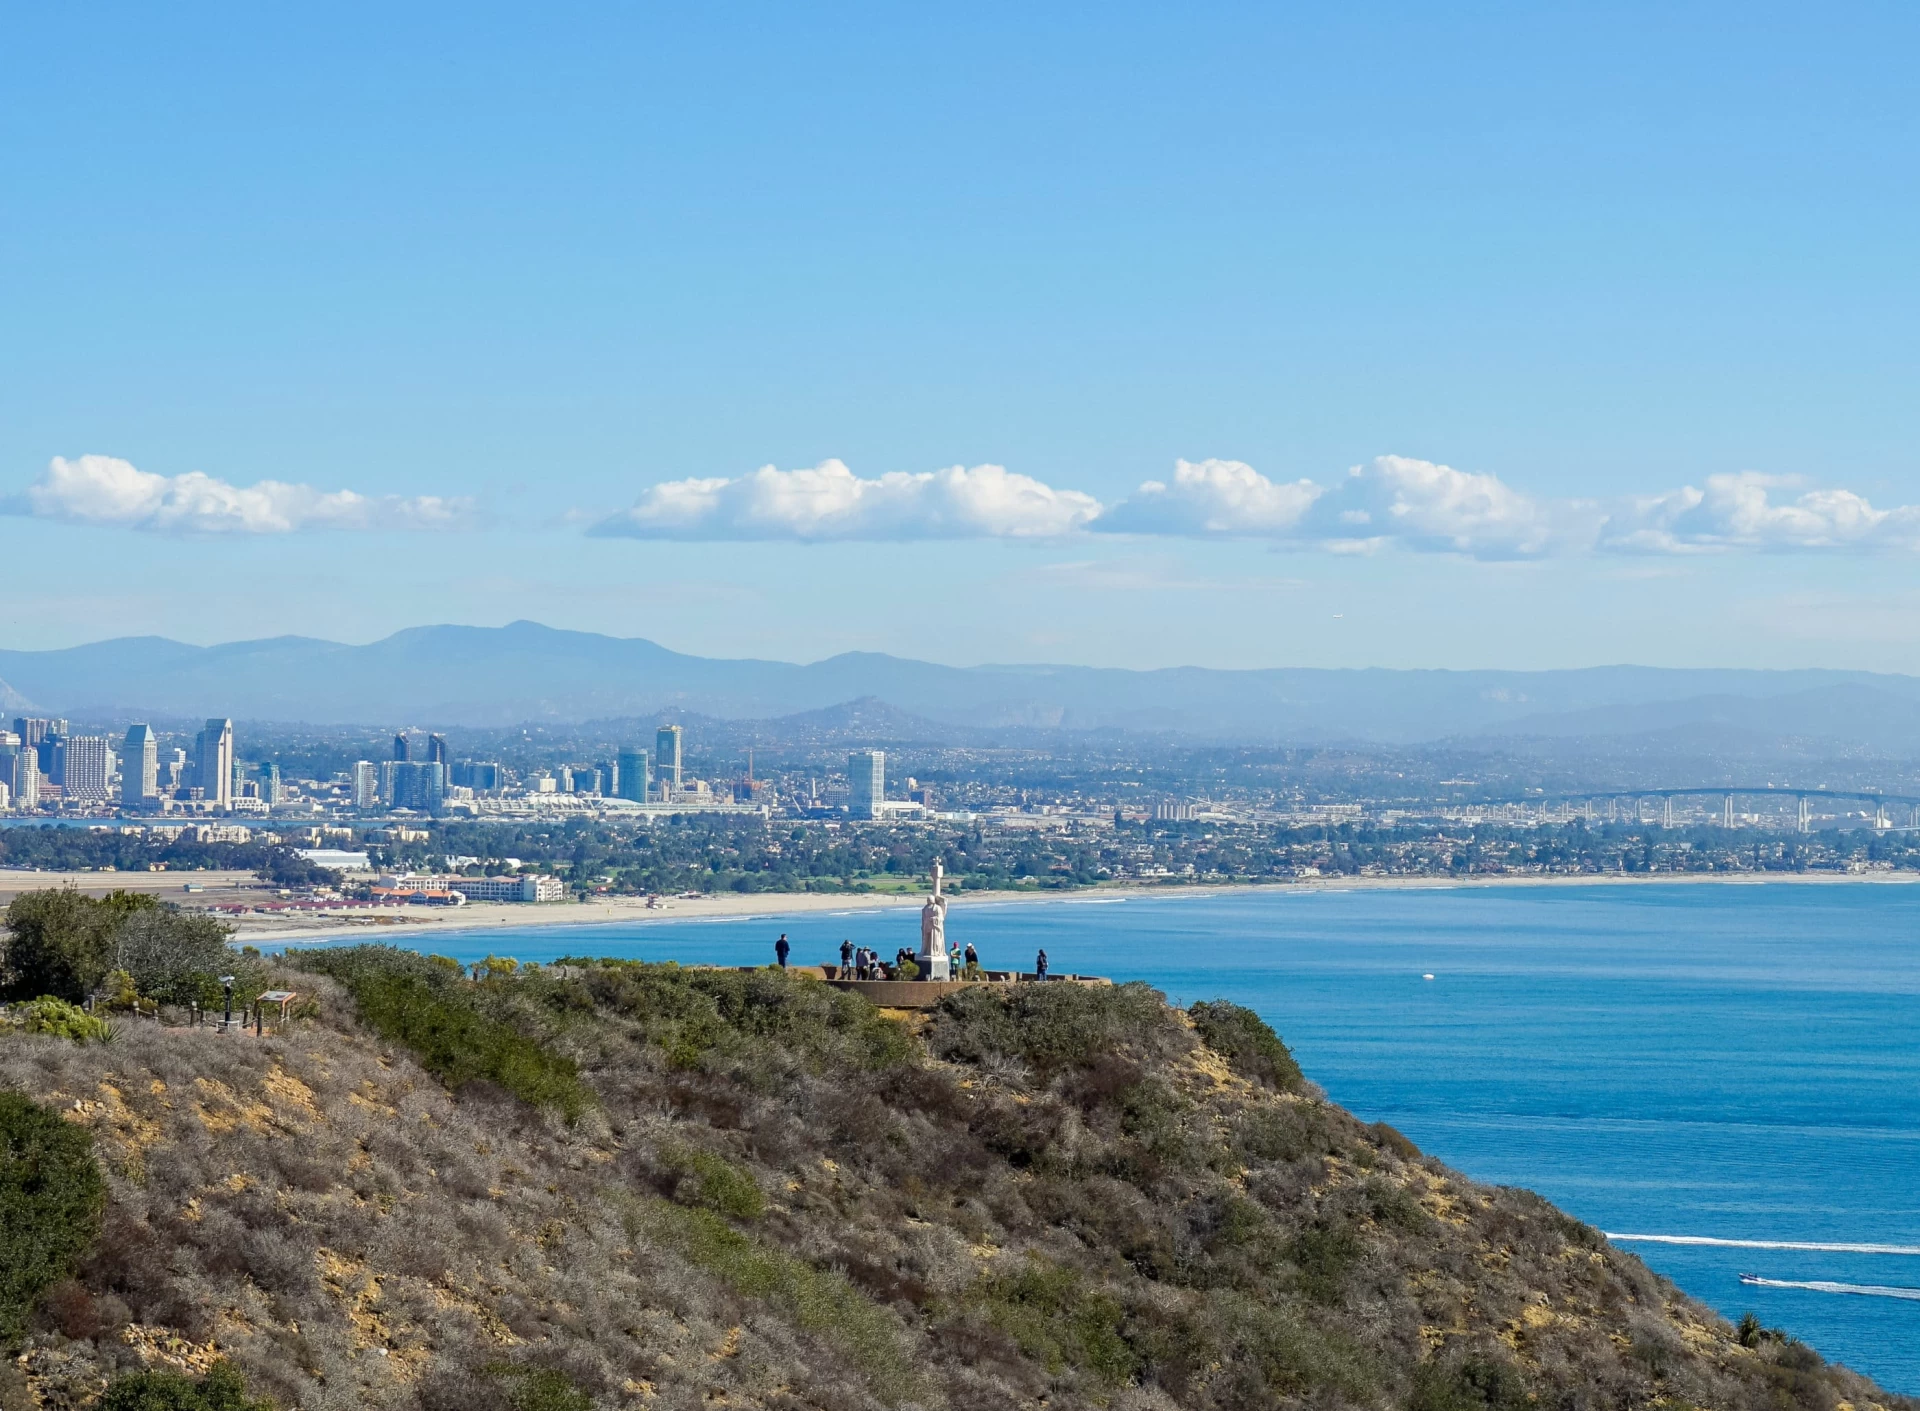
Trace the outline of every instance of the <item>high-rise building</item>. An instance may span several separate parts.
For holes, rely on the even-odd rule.
[[[620,751],[617,757],[617,794],[620,798],[637,802],[647,802],[651,780],[647,753],[636,747]]]
[[[18,735],[11,733],[11,742],[0,743],[0,780],[9,788],[13,807],[17,809],[31,809],[38,805],[40,775],[36,749],[19,741]]]
[[[437,811],[444,802],[446,793],[446,766],[437,762],[415,761],[396,761],[393,765],[393,781],[389,802],[391,807],[427,812]]]
[[[62,718],[23,718],[15,718],[13,725],[14,732],[21,736],[21,742],[28,746],[37,747],[50,736],[63,737],[70,733],[67,720]]]
[[[201,797],[207,802],[223,808],[230,807],[233,796],[234,744],[233,724],[230,719],[213,718],[206,721],[205,728],[196,736],[196,783],[202,791]]]
[[[124,807],[140,808],[158,799],[160,792],[159,763],[157,737],[149,725],[142,723],[129,727],[123,746],[121,797]]]
[[[397,761],[449,764],[447,741],[443,735],[433,734],[417,729],[409,728],[395,733],[392,758]]]
[[[111,798],[110,780],[112,764],[111,743],[107,736],[77,735],[59,739],[56,759],[59,766],[59,778],[67,798],[83,802],[108,802]]]
[[[379,783],[378,772],[373,762],[360,759],[353,766],[352,798],[353,808],[364,810],[373,808],[379,799]]]
[[[187,751],[176,746],[162,765],[162,782],[164,791],[170,795],[187,786],[190,779],[190,763]]]
[[[682,749],[683,733],[680,725],[667,725],[659,728],[656,735],[655,770],[663,799],[669,799],[682,788]]]
[[[279,806],[284,800],[282,776],[277,762],[270,761],[259,765],[259,796],[271,807]]]
[[[848,769],[851,788],[850,812],[853,817],[871,819],[878,816],[880,803],[885,799],[884,751],[857,751],[849,756]]]
[[[498,762],[466,760],[450,767],[448,776],[451,783],[471,788],[478,792],[497,792],[501,785],[501,767]]]

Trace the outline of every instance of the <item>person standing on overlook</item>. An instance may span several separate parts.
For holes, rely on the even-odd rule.
[[[788,958],[791,948],[786,933],[781,933],[775,945],[775,950],[779,968],[785,970],[788,965]]]
[[[840,949],[840,967],[843,972],[850,970],[854,963],[854,948],[850,939],[843,939]]]
[[[1043,980],[1047,978],[1048,966],[1048,958],[1045,950],[1040,948],[1036,960],[1036,979]]]

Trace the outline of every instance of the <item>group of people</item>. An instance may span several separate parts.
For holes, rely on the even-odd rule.
[[[850,940],[843,940],[840,949],[840,969],[843,975],[850,970],[856,980],[890,980],[900,978],[910,963],[918,970],[918,962],[914,952],[906,947],[899,948],[891,964],[881,960],[877,951],[865,946],[856,948]],[[956,943],[950,951],[950,973],[956,978],[974,980],[982,977],[979,955],[974,945],[969,943],[963,948]],[[791,946],[786,933],[780,933],[774,947],[778,966],[787,969]],[[1036,955],[1035,976],[1043,981],[1048,975],[1048,956],[1042,948]]]
[[[902,978],[910,964],[918,974],[919,959],[911,948],[900,947],[890,963],[882,960],[878,952],[866,946],[856,948],[850,940],[843,940],[840,950],[840,968],[843,975],[850,971],[853,979],[862,980],[888,980]],[[978,979],[980,975],[979,955],[971,943],[963,949],[956,943],[950,952],[950,974],[956,978]]]

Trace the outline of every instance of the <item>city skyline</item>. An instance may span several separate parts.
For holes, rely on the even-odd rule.
[[[1615,663],[1920,670],[1920,476],[1909,427],[1916,119],[1898,97],[1920,19],[1884,9],[1851,20],[1714,3],[1687,11],[1298,13],[1228,5],[1202,15],[977,10],[958,18],[834,8],[737,25],[716,14],[577,14],[548,26],[427,10],[378,17],[381,44],[308,16],[25,15],[0,86],[0,117],[33,137],[10,146],[0,198],[20,294],[0,347],[0,506],[12,515],[9,647],[53,647],[96,637],[98,621],[200,643],[296,633],[365,642],[422,621],[498,624],[529,617],[721,655],[813,660],[865,649],[949,663],[1550,668]],[[797,108],[787,98],[799,73],[836,75]],[[117,211],[77,228],[47,212]]]

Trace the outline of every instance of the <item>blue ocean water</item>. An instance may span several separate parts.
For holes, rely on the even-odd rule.
[[[1028,966],[1043,945],[1054,969],[1147,980],[1181,1002],[1223,996],[1254,1007],[1280,1031],[1310,1076],[1363,1119],[1388,1121],[1439,1158],[1483,1181],[1529,1186],[1601,1230],[1747,1241],[1920,1246],[1920,887],[1775,883],[1262,892],[953,907],[948,936],[976,943],[988,965]],[[1692,1294],[1734,1318],[1747,1309],[1895,1390],[1920,1395],[1920,1302],[1884,1296],[1740,1285],[1741,1271],[1783,1281],[1920,1289],[1920,1257],[1879,1253],[1636,1243],[1627,1246]],[[764,963],[780,930],[795,942],[795,963],[834,960],[842,936],[888,954],[917,937],[917,916],[902,910],[436,935],[435,947],[468,961],[492,952],[536,961],[580,953],[719,963]]]

